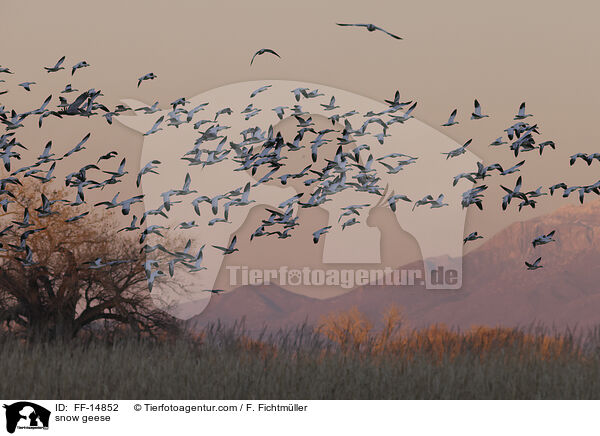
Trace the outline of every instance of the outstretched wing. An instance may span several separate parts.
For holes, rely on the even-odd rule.
[[[386,30],[376,26],[377,29],[396,39],[398,40],[402,40],[403,38],[392,33],[387,31]]]
[[[264,49],[264,53],[270,53],[278,57],[279,58],[281,58],[281,56],[273,50],[271,49]]]

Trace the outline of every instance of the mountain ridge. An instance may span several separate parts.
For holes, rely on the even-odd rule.
[[[217,320],[228,323],[245,317],[248,328],[283,328],[304,322],[315,323],[329,313],[346,311],[356,307],[375,323],[375,327],[380,326],[382,313],[392,305],[400,306],[409,326],[416,327],[442,323],[451,327],[468,328],[474,325],[522,326],[540,322],[550,327],[589,326],[600,321],[600,271],[596,267],[600,259],[600,247],[596,242],[600,241],[600,200],[580,206],[570,205],[559,208],[551,214],[512,224],[463,257],[463,285],[461,290],[436,291],[425,290],[422,286],[384,286],[370,285],[357,287],[344,294],[321,300],[296,294],[278,286],[245,286],[213,298],[204,312],[194,317],[190,322],[198,327]],[[534,249],[531,243],[536,236],[547,233],[556,229],[555,241]],[[540,256],[544,267],[535,271],[527,271],[523,262],[533,260]],[[422,268],[422,262],[414,262],[401,268]]]

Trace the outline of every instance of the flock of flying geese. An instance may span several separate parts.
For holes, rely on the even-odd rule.
[[[269,215],[249,238],[273,235],[284,240],[298,224],[297,208],[316,207],[331,199],[333,195],[347,189],[370,193],[395,212],[397,201],[413,202],[413,209],[426,205],[433,209],[446,206],[443,194],[426,196],[415,201],[402,194],[392,193],[385,198],[385,188],[379,185],[376,166],[392,174],[400,173],[407,165],[414,164],[418,158],[397,152],[374,160],[366,144],[355,146],[356,138],[371,134],[383,145],[389,126],[395,123],[403,123],[410,119],[417,103],[401,101],[397,90],[393,99],[385,100],[389,108],[381,112],[364,114],[366,120],[356,129],[349,120],[358,112],[336,113],[329,117],[333,125],[343,122],[336,155],[321,168],[315,168],[319,148],[333,140],[324,137],[334,129],[316,130],[309,114],[302,111],[300,104],[292,108],[282,107],[271,108],[282,120],[286,110],[298,121],[297,134],[293,142],[285,142],[280,133],[275,134],[271,125],[266,132],[257,126],[240,133],[244,139],[240,143],[229,142],[222,132],[229,128],[218,121],[234,111],[225,107],[206,119],[195,119],[207,103],[188,109],[189,100],[180,98],[170,103],[171,110],[166,117],[162,115],[144,135],[151,135],[166,128],[192,122],[199,135],[194,147],[182,157],[191,166],[208,166],[230,159],[239,164],[238,170],[249,171],[254,175],[260,168],[268,172],[256,182],[213,197],[199,195],[190,201],[195,214],[207,213],[200,208],[204,203],[214,216],[208,226],[227,223],[231,208],[245,206],[255,202],[251,198],[252,188],[275,179],[284,186],[290,179],[303,179],[303,185],[313,191],[300,193],[281,203],[278,210],[266,209]],[[35,178],[41,183],[47,183],[56,178],[53,174],[56,164],[83,150],[90,137],[90,132],[69,151],[60,157],[52,152],[52,141],[48,142],[33,164],[14,169],[15,162],[21,158],[18,149],[28,149],[17,140],[15,131],[23,127],[25,120],[36,117],[40,128],[47,117],[61,118],[102,116],[110,125],[121,113],[131,110],[152,114],[159,111],[158,102],[149,107],[131,108],[120,105],[110,109],[100,101],[101,90],[91,89],[81,92],[68,83],[61,92],[56,107],[51,108],[52,94],[39,107],[21,114],[0,105],[0,120],[5,130],[0,137],[0,158],[8,175],[0,180],[0,206],[6,213],[16,198],[9,187],[22,184],[17,175]],[[127,173],[125,157],[114,170],[102,170],[98,165],[108,163],[119,156],[118,151],[112,151],[66,176],[65,185],[75,191],[74,200],[41,198],[41,205],[33,211],[25,209],[22,221],[16,220],[0,232],[0,240],[11,232],[19,236],[20,245],[9,245],[13,250],[23,253],[19,259],[24,266],[36,265],[32,250],[27,243],[28,236],[46,229],[36,227],[30,220],[31,212],[43,218],[57,213],[51,209],[58,202],[75,207],[85,204],[85,191],[120,183]],[[522,102],[514,119],[515,123],[505,129],[508,142],[499,137],[489,145],[496,147],[507,145],[517,158],[520,153],[538,150],[541,155],[546,147],[555,148],[553,140],[537,143],[534,135],[539,135],[538,126],[524,121],[531,116]],[[142,245],[150,234],[162,237],[167,227],[156,225],[142,226],[149,215],[158,215],[166,218],[171,206],[198,192],[190,189],[191,177],[188,172],[180,188],[171,189],[161,194],[162,204],[159,208],[145,211],[141,217],[133,216],[131,223],[117,231],[139,232]],[[158,249],[172,257],[167,261],[169,274],[173,276],[177,264],[187,267],[189,271],[201,271],[204,245],[194,254],[189,240],[182,251],[169,251],[162,244],[144,245],[141,250],[148,254]],[[534,190],[522,190],[522,180],[519,176],[513,189],[500,185],[505,192],[501,205],[503,210],[507,209],[513,200],[518,200],[518,209],[536,206],[536,198],[548,194],[540,187]],[[308,134],[315,136],[310,145],[312,163],[297,173],[283,173],[282,151],[294,152],[304,148],[299,142]],[[498,163],[485,166],[478,162],[476,171],[458,174],[453,181],[454,186],[463,178],[476,184],[496,171],[503,177],[518,172],[526,161],[522,160],[506,170]],[[92,207],[119,208],[124,215],[129,215],[132,205],[144,201],[144,194],[121,200],[118,192],[111,200],[97,203]],[[548,188],[551,196],[560,187],[565,198],[577,190],[582,204],[586,193],[600,194],[600,182],[586,186],[569,186],[559,183]],[[362,212],[369,204],[343,206],[339,219],[343,230],[358,223]],[[483,209],[483,194],[488,185],[477,185],[462,194],[462,206]],[[157,260],[146,260],[145,267],[150,290],[156,277],[165,276]],[[138,188],[145,174],[157,174],[161,161],[152,160],[137,172],[136,184]],[[318,90],[298,88],[291,91],[297,101],[324,96]],[[99,258],[87,264],[89,268],[102,268],[128,261],[122,259],[106,260]],[[372,24],[337,24],[360,27],[370,32],[379,31],[397,40],[402,38]],[[590,165],[594,159],[600,160],[600,153],[571,155],[571,166],[578,158]],[[555,231],[534,238],[533,248],[552,242]],[[445,153],[447,159],[458,158],[473,141],[469,140],[460,147]],[[235,235],[227,247],[212,246],[224,255],[237,252]],[[471,120],[487,119],[479,102],[475,99]],[[64,56],[53,66],[43,68],[50,74],[66,69]],[[263,48],[253,54],[250,64],[259,56],[270,54],[281,58],[273,49]],[[332,227],[326,226],[312,233],[315,245]],[[338,107],[334,96],[321,105],[325,111],[335,111]],[[158,77],[153,73],[147,73],[137,79],[137,87]],[[242,113],[249,119],[262,110],[250,104]],[[71,76],[90,65],[84,60],[71,66]],[[442,127],[458,125],[456,108]],[[540,257],[533,262],[524,262],[528,270],[542,268]],[[177,228],[190,229],[198,226],[194,220],[178,223]],[[66,219],[67,223],[79,221],[89,214],[89,210]],[[483,238],[476,231],[464,238],[464,243]],[[29,93],[36,83],[30,81],[17,84]],[[268,92],[269,84],[252,92],[250,99],[262,92]],[[219,141],[216,148],[204,148],[204,143]],[[0,74],[11,75],[10,68],[0,67]],[[343,146],[354,146],[351,152],[343,151]],[[73,100],[67,98],[70,93],[79,93]],[[371,125],[381,129],[377,132],[369,131]]]

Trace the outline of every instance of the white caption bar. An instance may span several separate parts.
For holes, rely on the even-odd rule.
[[[599,405],[597,401],[313,401],[264,401],[260,400],[244,401],[155,401],[87,401],[0,400],[3,405],[0,434],[40,435],[33,430],[45,429],[43,435],[106,435],[112,433],[154,435],[199,435],[208,432],[212,434],[271,435],[342,434],[346,435],[383,434],[426,435],[478,435],[537,434],[552,435],[579,434],[598,434],[597,412]]]

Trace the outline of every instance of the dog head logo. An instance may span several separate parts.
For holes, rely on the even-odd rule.
[[[6,428],[9,433],[14,433],[16,429],[48,429],[49,425],[50,411],[43,407],[31,402],[23,401],[8,405],[4,405],[6,418]]]
[[[190,239],[199,247],[204,245],[202,267],[207,268],[177,278],[177,284],[193,292],[173,291],[173,280],[166,286],[159,284],[152,294],[171,305],[197,300],[205,302],[196,308],[196,314],[209,302],[202,290],[212,290],[224,260],[223,253],[212,246],[228,248],[253,207],[262,205],[274,210],[298,194],[305,194],[301,201],[307,202],[315,188],[305,182],[329,162],[338,183],[359,187],[361,180],[354,180],[351,171],[336,174],[336,156],[341,148],[356,159],[359,172],[373,173],[383,191],[374,192],[364,189],[342,189],[317,206],[329,213],[328,231],[323,236],[323,264],[381,264],[381,231],[358,217],[368,215],[370,208],[386,206],[404,230],[414,237],[419,246],[425,266],[425,284],[428,289],[457,289],[461,287],[463,237],[466,211],[461,204],[462,193],[471,188],[472,183],[464,179],[453,185],[454,176],[463,172],[472,171],[479,159],[468,150],[456,159],[448,159],[447,153],[460,147],[456,142],[410,115],[409,104],[398,111],[387,113],[391,105],[347,91],[318,84],[276,80],[265,80],[231,84],[205,92],[189,100],[186,112],[168,109],[118,118],[121,123],[145,135],[141,159],[141,167],[152,161],[160,161],[160,168],[143,176],[141,183],[147,211],[169,208],[169,214],[149,214],[147,226],[155,224],[181,229],[185,240]],[[289,145],[278,158],[286,164],[277,173],[242,165],[243,153],[260,153],[259,143],[280,133]],[[161,194],[177,185],[183,185],[189,172],[191,181],[187,189],[205,198],[192,207],[192,198],[181,198],[185,206],[166,204]],[[458,270],[457,280],[453,284],[432,282],[430,272],[440,268]],[[235,191],[242,195],[249,187],[248,203],[225,210],[223,193]],[[433,202],[415,208],[415,202],[431,194]],[[383,112],[392,120],[383,127],[377,119]],[[132,108],[146,107],[142,102],[124,100]],[[300,140],[297,133],[303,129],[305,134]],[[203,158],[195,159],[200,148]],[[293,174],[307,176],[296,179]]]

